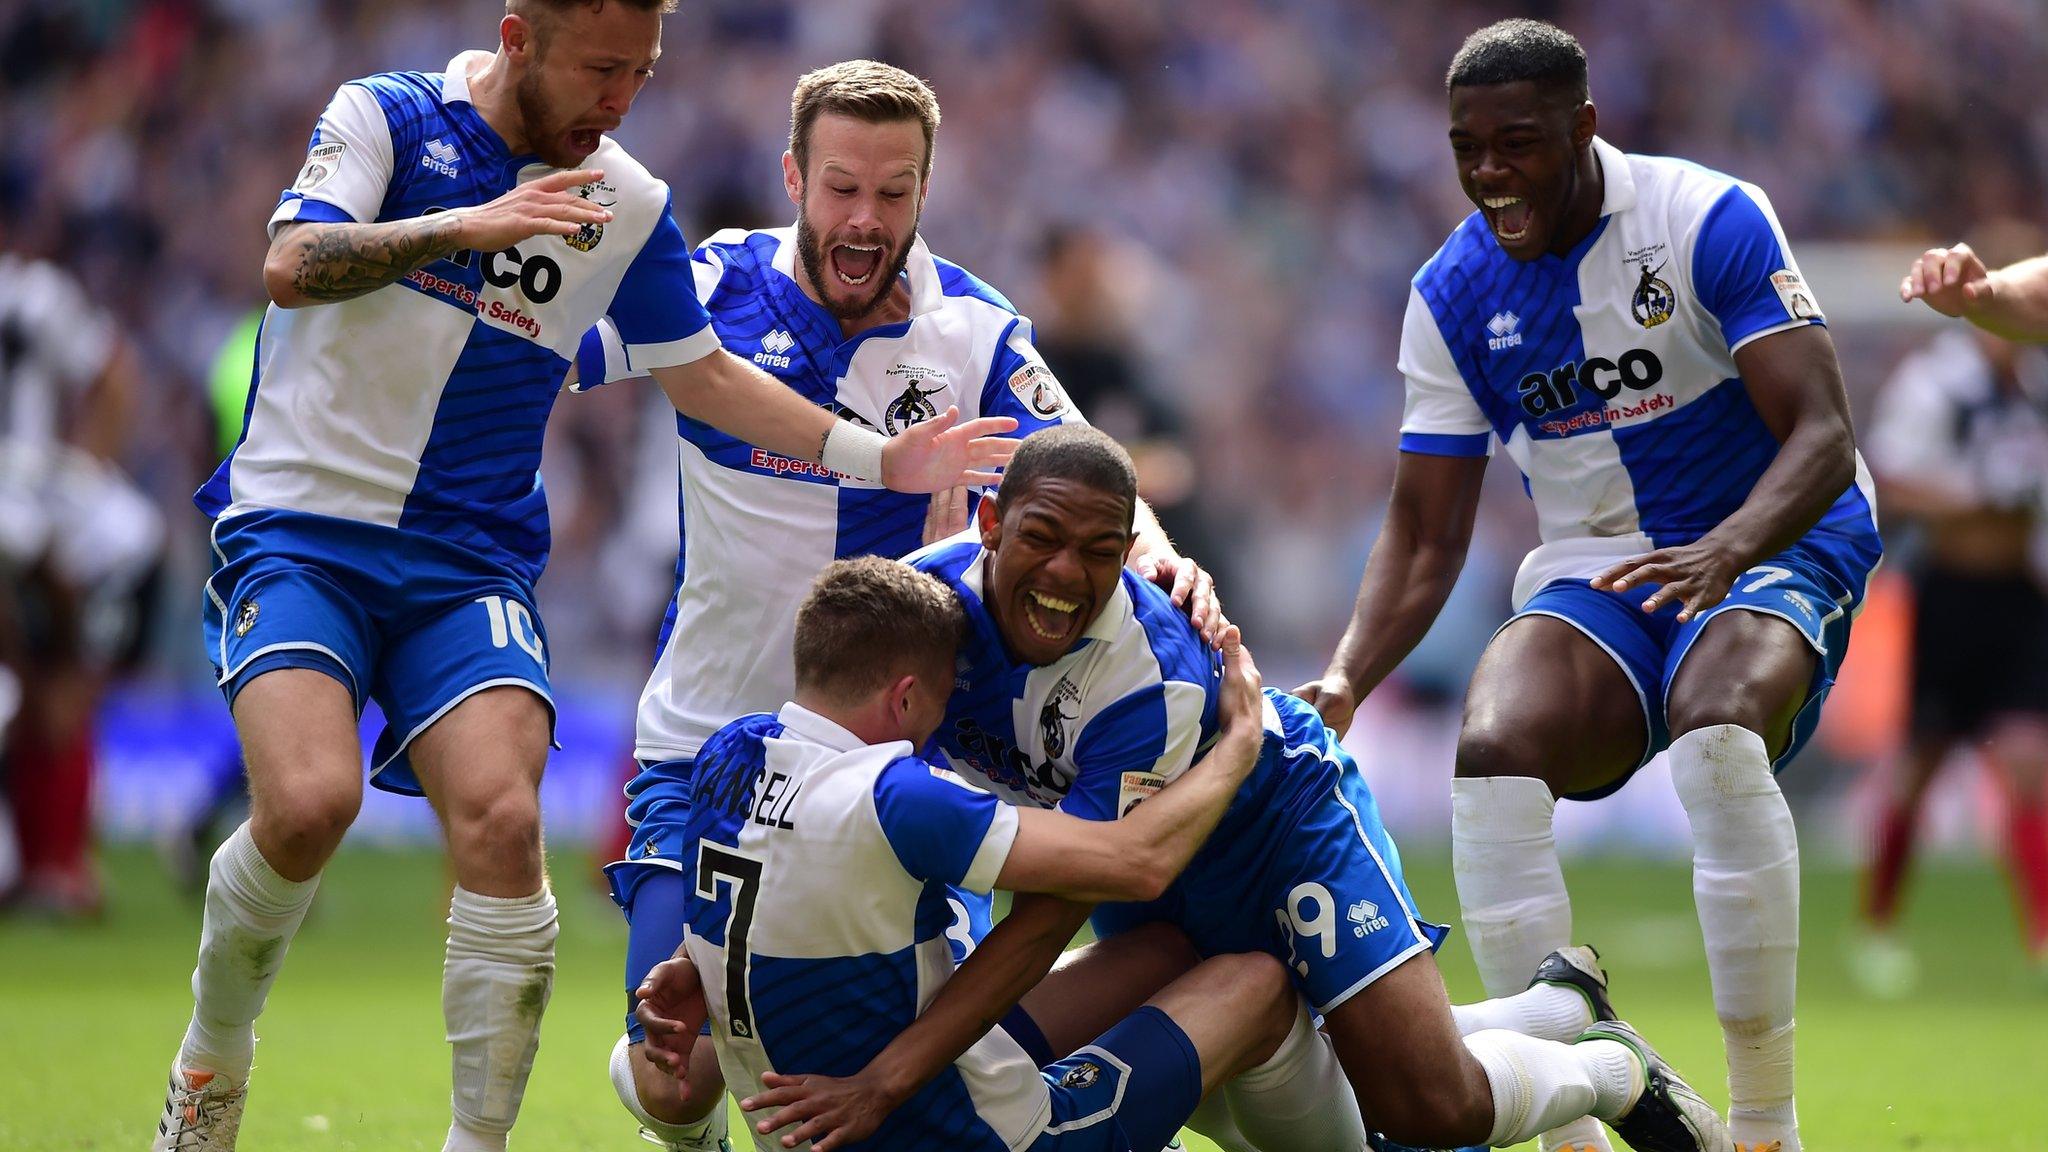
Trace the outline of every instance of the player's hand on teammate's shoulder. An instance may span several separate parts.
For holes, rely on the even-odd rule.
[[[958,407],[951,407],[936,417],[915,424],[889,440],[882,450],[882,483],[892,490],[909,493],[932,493],[963,485],[995,485],[1001,479],[995,470],[1008,462],[1019,441],[1001,435],[1018,427],[1015,419],[1008,417],[983,417],[961,422]]]
[[[765,1135],[795,1125],[779,1137],[782,1146],[790,1149],[809,1139],[815,1152],[827,1152],[870,1137],[902,1101],[900,1094],[886,1090],[879,1079],[865,1070],[850,1077],[765,1073],[761,1092],[740,1099],[742,1111],[753,1113],[774,1107],[775,1112],[754,1123],[755,1130]]]
[[[1212,576],[1191,558],[1167,550],[1154,550],[1132,557],[1130,566],[1140,577],[1167,590],[1172,603],[1186,612],[1192,624],[1212,646],[1220,647],[1220,639],[1228,623],[1221,610]]]
[[[574,236],[586,226],[611,221],[613,212],[579,193],[578,189],[602,180],[602,170],[581,169],[555,172],[521,184],[488,203],[450,211],[461,220],[461,241],[464,248],[494,253],[541,234]]]
[[[634,1016],[646,1031],[645,1052],[650,1062],[682,1080],[694,1044],[708,1013],[700,977],[692,961],[679,948],[676,956],[653,967],[635,992],[639,1001]],[[683,1088],[686,1098],[689,1090],[687,1083]]]
[[[1624,561],[1604,571],[1589,583],[1596,589],[1621,593],[1646,585],[1658,586],[1640,604],[1642,611],[1650,615],[1675,602],[1682,606],[1677,618],[1683,624],[1725,600],[1733,581],[1747,566],[1741,558],[1705,537],[1691,544],[1659,549]]]
[[[1966,242],[1950,247],[1929,249],[1918,258],[1901,282],[1900,291],[1902,302],[1921,300],[1938,312],[1953,317],[1965,317],[1992,298],[1994,288],[1989,270]]]
[[[1316,709],[1328,730],[1341,736],[1350,726],[1359,703],[1357,696],[1348,679],[1340,673],[1326,673],[1322,678],[1310,681],[1294,688],[1291,694],[1307,702]]]
[[[1263,701],[1261,676],[1250,651],[1242,643],[1240,631],[1236,626],[1227,624],[1223,629],[1221,644],[1223,677],[1218,700],[1218,722],[1224,736],[1250,734],[1255,741],[1263,736]]]

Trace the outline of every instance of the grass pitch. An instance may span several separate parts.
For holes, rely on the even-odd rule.
[[[1806,877],[1800,1005],[1800,1107],[1807,1146],[1815,1152],[2031,1152],[2048,1142],[2048,987],[2023,962],[2002,877],[1984,867],[1934,867],[1917,878],[1905,926],[1925,965],[1921,992],[1900,1004],[1863,1001],[1848,984],[1841,951],[1855,880],[1846,872],[1810,868]],[[336,860],[259,1025],[258,1063],[241,1146],[250,1152],[435,1151],[447,1125],[448,1069],[438,1009],[447,879],[434,854],[350,850]],[[74,929],[0,920],[0,1151],[143,1149],[152,1136],[166,1071],[188,1014],[198,903],[174,891],[147,853],[124,849],[108,861],[114,897],[104,924]],[[621,1025],[624,927],[579,857],[553,861],[562,914],[558,980],[514,1147],[525,1150],[644,1148],[610,1091],[604,1062]],[[1725,1103],[1721,1054],[1685,867],[1589,860],[1568,866],[1581,938],[1603,948],[1620,1009],[1713,1099]],[[1457,913],[1446,860],[1410,859],[1409,878],[1425,913],[1454,922]],[[1477,997],[1479,982],[1457,933],[1442,958],[1454,997]]]

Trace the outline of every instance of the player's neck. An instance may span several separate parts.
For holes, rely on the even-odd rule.
[[[518,155],[530,151],[516,97],[516,84],[507,61],[501,52],[483,58],[482,53],[464,54],[481,58],[473,62],[465,60],[468,67],[466,78],[472,106],[504,143],[511,154]]]
[[[1604,201],[1604,178],[1598,157],[1590,145],[1579,159],[1575,169],[1576,176],[1563,221],[1549,250],[1551,255],[1566,256],[1593,231],[1599,222]]]
[[[878,745],[905,739],[898,726],[891,723],[891,715],[887,700],[880,695],[852,704],[839,700],[799,690],[792,701],[814,714],[839,726],[867,745]]]
[[[876,307],[857,317],[850,318],[834,316],[840,327],[843,339],[851,339],[863,332],[879,327],[903,322],[910,317],[910,295],[907,285],[900,276],[891,291]],[[824,296],[801,262],[796,270],[799,286],[811,301],[825,307]]]

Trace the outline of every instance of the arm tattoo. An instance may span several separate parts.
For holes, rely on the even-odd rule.
[[[347,300],[395,283],[413,270],[456,251],[460,221],[451,214],[440,214],[379,224],[308,224],[294,230],[293,241],[299,245],[299,258],[293,273],[293,288],[312,301],[325,303]]]

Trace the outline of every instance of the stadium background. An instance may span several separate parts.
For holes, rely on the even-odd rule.
[[[1391,476],[1402,387],[1393,363],[1407,278],[1466,211],[1449,162],[1440,76],[1463,34],[1503,14],[1553,18],[1585,41],[1603,136],[1627,150],[1682,155],[1765,187],[1828,314],[1859,416],[1900,356],[1936,330],[1932,312],[1896,303],[1895,283],[1915,252],[2006,218],[2048,221],[2048,8],[2032,0],[1737,0],[1705,6],[1606,0],[1503,3],[1335,0],[688,0],[667,25],[662,63],[618,137],[673,189],[685,234],[788,222],[779,173],[791,85],[802,70],[852,55],[882,57],[929,78],[945,109],[924,233],[934,250],[995,284],[1036,320],[1047,357],[1093,418],[1138,448],[1147,487],[1185,548],[1213,569],[1273,685],[1315,675],[1343,626]],[[460,49],[489,46],[497,6],[487,0],[0,0],[0,247],[54,259],[77,276],[135,345],[144,383],[126,464],[165,512],[169,544],[143,662],[103,707],[96,812],[111,853],[114,900],[103,943],[145,939],[135,954],[188,965],[194,908],[133,910],[165,892],[144,845],[188,815],[233,739],[196,637],[206,533],[188,495],[218,459],[208,380],[234,331],[260,303],[264,218],[301,162],[309,128],[338,82],[378,69],[438,69]],[[675,522],[671,421],[653,389],[610,389],[557,406],[545,464],[557,539],[542,591],[566,743],[545,789],[558,887],[588,862],[579,846],[609,829],[636,696],[672,573]],[[1535,529],[1512,467],[1493,467],[1464,580],[1430,639],[1367,705],[1350,739],[1443,916],[1454,904],[1442,862],[1452,735],[1465,676],[1505,607],[1508,582]],[[1902,729],[1904,611],[1894,579],[1876,589],[1822,736],[1787,778],[1810,862],[1809,920],[1848,921],[1864,801]],[[1683,859],[1684,818],[1654,770],[1605,806],[1565,806],[1560,835],[1568,853]],[[1936,877],[1925,900],[2015,955],[1996,874],[1976,867]],[[0,996],[19,1009],[77,946],[0,920]],[[1995,790],[1971,770],[1950,774],[1930,813],[1934,841],[1963,850],[1994,828]],[[424,843],[432,828],[425,806],[372,796],[354,842]],[[1682,869],[1644,864],[1666,891],[1663,929],[1687,931]],[[2011,991],[2016,961],[1977,988]],[[589,951],[610,972],[610,936]],[[144,1097],[107,1105],[145,1113]]]

